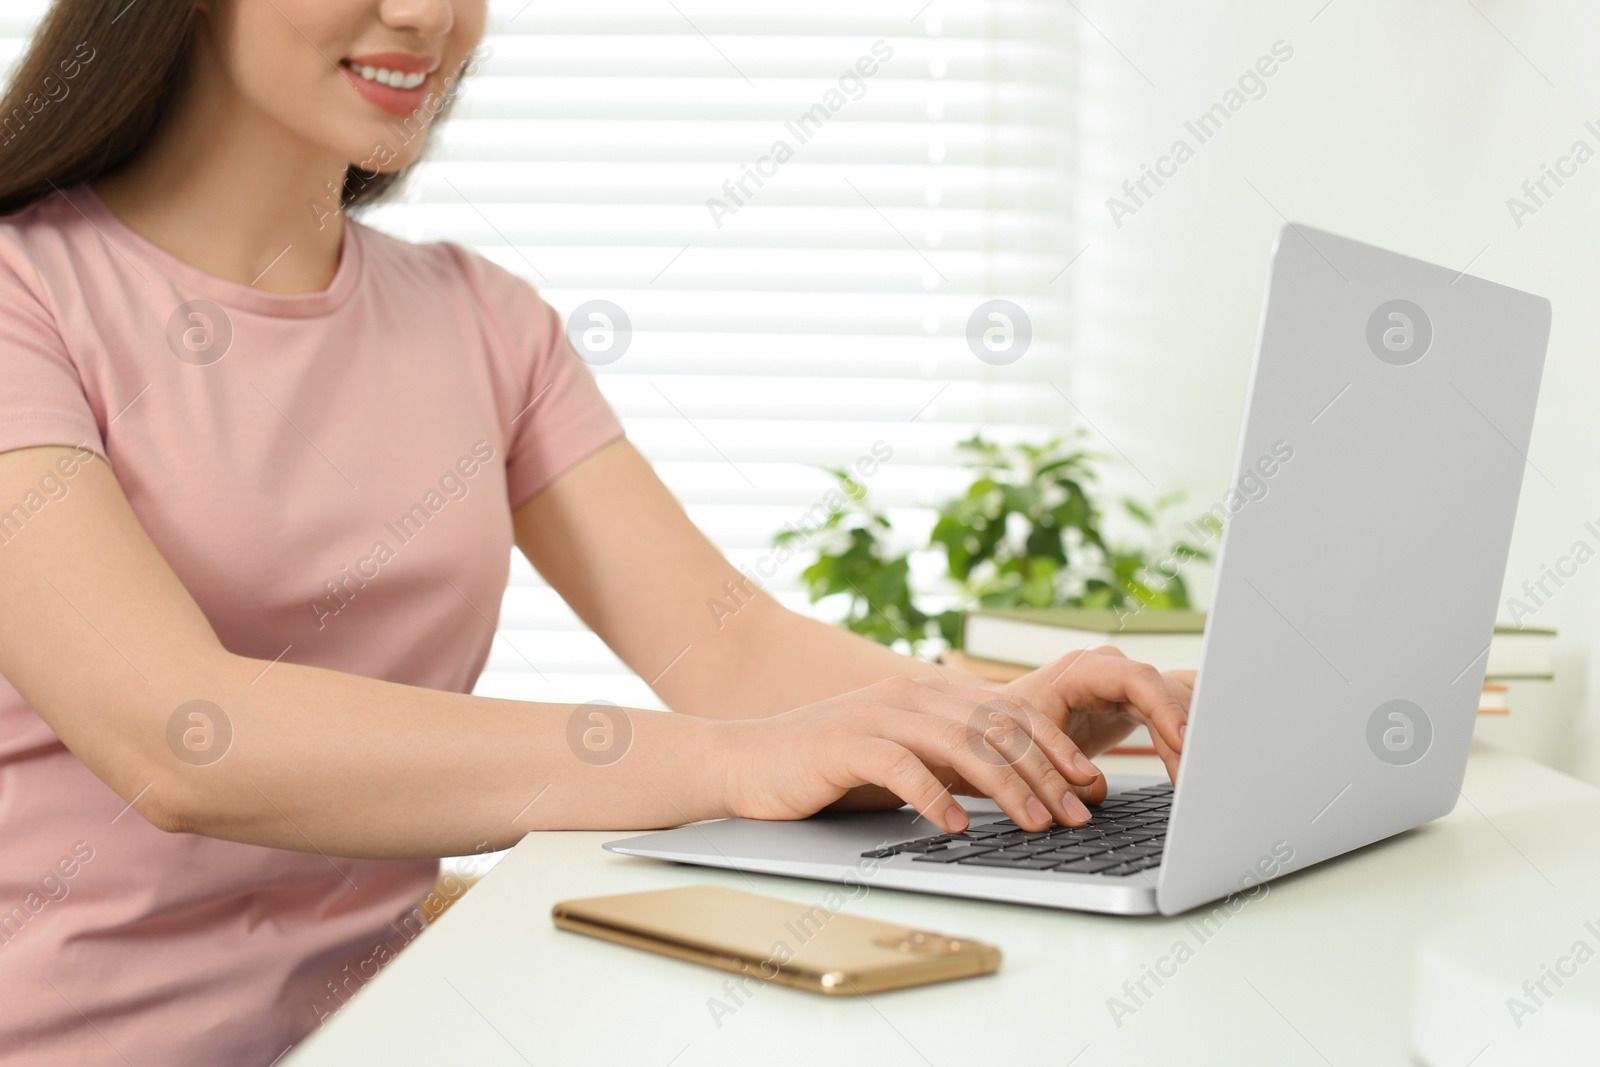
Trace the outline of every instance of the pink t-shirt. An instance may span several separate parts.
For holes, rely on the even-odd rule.
[[[557,313],[516,276],[452,244],[409,245],[349,221],[337,274],[324,292],[280,296],[209,276],[172,257],[123,224],[87,187],[73,188],[0,221],[0,449],[75,444],[108,460],[138,517],[230,651],[455,692],[470,691],[488,655],[512,547],[511,511],[623,431],[585,367],[569,348]],[[339,1006],[422,928],[416,907],[436,878],[435,862],[351,860],[157,831],[83,765],[7,682],[0,678],[0,1063],[268,1064]],[[32,516],[71,497],[73,479],[65,475],[0,515],[0,548],[31,535]],[[114,650],[89,644],[60,651],[59,670]]]

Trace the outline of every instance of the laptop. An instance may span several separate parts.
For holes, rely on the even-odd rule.
[[[1547,299],[1291,222],[1275,243],[1209,614],[1178,780],[1110,776],[1108,797],[1085,827],[1023,832],[987,800],[964,800],[972,821],[966,834],[948,835],[907,808],[883,813],[824,813],[795,823],[725,819],[611,842],[605,848],[625,855],[813,879],[1114,914],[1179,914],[1418,826],[1451,811],[1460,794],[1520,491],[1529,466],[1529,444],[1550,323]]]

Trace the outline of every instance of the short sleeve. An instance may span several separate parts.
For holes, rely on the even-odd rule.
[[[503,380],[512,384],[511,396],[502,398],[507,489],[513,511],[593,453],[624,436],[621,423],[601,393],[591,369],[572,351],[560,315],[525,280],[477,255],[457,249],[491,313],[498,321],[503,342],[511,351],[502,354]]]
[[[104,443],[77,370],[69,356],[59,325],[47,305],[36,275],[25,265],[18,267],[7,254],[0,253],[0,452],[45,445],[83,446],[105,456]]]

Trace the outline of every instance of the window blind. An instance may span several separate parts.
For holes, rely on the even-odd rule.
[[[770,553],[769,537],[786,523],[816,521],[830,481],[818,466],[848,466],[866,454],[891,454],[864,483],[910,543],[925,538],[935,504],[965,484],[956,443],[980,429],[993,439],[1042,439],[1079,420],[1051,380],[1064,380],[1073,307],[1075,94],[1073,9],[1049,0],[851,0],[755,5],[727,0],[595,0],[574,6],[491,0],[489,29],[459,105],[397,201],[368,210],[363,221],[407,239],[459,241],[528,279],[565,316],[602,300],[626,317],[594,373],[632,438],[697,522],[738,567],[753,567]],[[516,553],[493,653],[476,692],[532,700],[660,705]],[[45,4],[27,0],[0,16],[0,58],[10,63]],[[791,606],[837,617],[827,603],[810,609],[798,584],[799,558],[767,580],[766,588]],[[999,320],[983,311],[997,297],[1015,306]],[[922,567],[917,580],[936,587],[938,567]]]

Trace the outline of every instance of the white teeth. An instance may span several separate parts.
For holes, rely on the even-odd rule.
[[[413,89],[421,85],[426,80],[427,74],[420,72],[406,73],[368,66],[357,66],[352,65],[351,69],[363,78],[389,87],[406,90]]]

